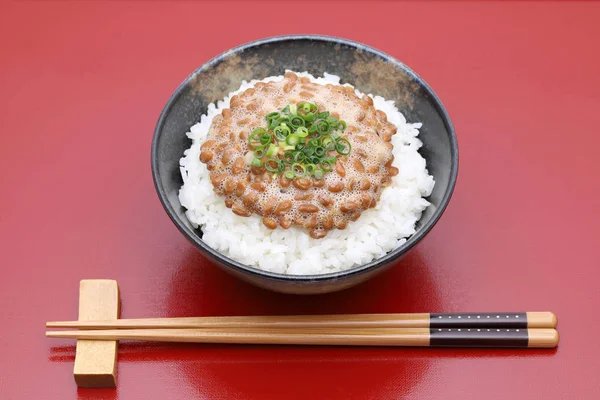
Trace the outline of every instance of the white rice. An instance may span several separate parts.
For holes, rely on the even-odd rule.
[[[375,108],[385,112],[389,121],[397,125],[397,133],[392,137],[394,160],[393,165],[399,169],[399,174],[392,178],[392,185],[384,189],[376,208],[366,210],[356,222],[350,222],[346,230],[331,230],[324,239],[312,239],[305,229],[293,226],[286,230],[280,229],[270,230],[264,226],[260,216],[243,217],[236,215],[226,207],[223,199],[214,192],[206,165],[199,161],[200,147],[206,139],[213,118],[229,105],[231,96],[254,86],[258,80],[244,81],[239,89],[215,104],[209,104],[207,114],[201,116],[200,122],[191,127],[187,135],[193,143],[180,160],[180,168],[184,183],[179,193],[179,201],[187,209],[186,215],[193,225],[202,229],[204,242],[217,251],[246,265],[277,273],[300,275],[322,274],[346,270],[369,262],[384,255],[405,242],[408,237],[415,233],[415,225],[424,210],[430,203],[422,197],[430,196],[434,186],[433,177],[427,172],[425,159],[416,151],[423,145],[417,137],[422,123],[407,123],[405,118],[394,105],[394,101],[371,95]],[[324,84],[328,83],[339,84],[339,77],[325,73],[323,78],[315,78],[307,73],[298,73],[299,76],[308,76],[314,83]],[[264,78],[261,82],[282,81],[283,75]]]

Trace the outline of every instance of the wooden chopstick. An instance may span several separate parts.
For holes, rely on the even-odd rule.
[[[522,312],[520,313],[426,313],[404,314],[369,314],[323,315],[274,316],[234,316],[212,317],[159,318],[137,319],[123,319],[107,321],[53,321],[45,323],[47,328],[95,329],[147,329],[170,328],[186,329],[227,328],[376,328],[475,328],[479,327],[509,329],[555,328],[557,324],[557,317],[552,312]]]
[[[141,329],[73,331],[54,331],[46,332],[46,337],[103,340],[127,340],[173,342],[243,344],[306,345],[385,346],[463,347],[503,347],[526,348],[552,348],[558,344],[559,337],[556,329],[449,328],[375,328],[367,329],[345,328],[307,328],[303,329],[273,328],[254,329],[244,328],[232,329]]]

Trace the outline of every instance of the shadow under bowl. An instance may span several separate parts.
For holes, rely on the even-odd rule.
[[[166,212],[184,236],[197,248],[220,267],[238,277],[263,288],[286,293],[309,294],[324,293],[344,289],[362,282],[394,264],[427,234],[439,219],[450,200],[458,175],[458,147],[452,123],[442,103],[430,87],[409,68],[389,55],[362,44],[339,38],[309,35],[275,37],[256,41],[230,50],[214,58],[192,73],[177,89],[166,104],[155,129],[152,146],[151,161],[155,187]],[[318,275],[287,275],[263,271],[240,263],[221,254],[207,245],[202,239],[202,231],[193,227],[186,217],[178,198],[178,192],[183,183],[178,162],[191,143],[185,134],[206,111],[209,104],[224,98],[228,93],[238,89],[243,80],[262,79],[267,76],[282,75],[286,69],[302,72],[307,71],[315,76],[322,76],[324,71],[341,77],[341,83],[350,83],[362,92],[375,94],[394,101],[409,122],[423,122],[419,137],[424,145],[419,151],[426,160],[428,170],[435,180],[435,188],[427,200],[431,203],[417,223],[416,232],[402,246],[367,264],[341,272]]]

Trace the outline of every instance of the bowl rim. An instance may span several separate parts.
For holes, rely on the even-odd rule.
[[[163,207],[172,221],[184,236],[197,247],[203,250],[210,258],[219,263],[238,272],[272,280],[294,283],[303,283],[329,281],[336,280],[366,273],[388,264],[411,250],[418,242],[428,234],[441,217],[451,198],[455,188],[458,175],[458,145],[455,131],[449,115],[441,100],[429,85],[409,67],[390,55],[365,44],[339,37],[307,34],[275,36],[252,41],[230,49],[214,57],[202,65],[189,75],[177,88],[169,98],[160,115],[154,131],[151,149],[151,162],[152,174],[155,188]],[[161,184],[158,168],[158,142],[167,117],[175,102],[182,94],[190,80],[195,78],[202,71],[220,62],[227,57],[240,53],[247,49],[266,44],[297,40],[303,40],[329,42],[346,46],[359,50],[369,52],[376,55],[385,61],[393,63],[410,76],[413,81],[417,82],[432,99],[449,133],[451,157],[451,167],[448,185],[440,204],[431,217],[417,232],[408,238],[406,242],[383,256],[365,264],[342,271],[316,275],[291,275],[266,271],[250,266],[245,265],[211,248],[191,229],[180,221],[175,210],[168,201],[166,191]]]

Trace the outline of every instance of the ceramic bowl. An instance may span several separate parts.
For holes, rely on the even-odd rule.
[[[152,171],[157,192],[166,212],[183,235],[199,250],[217,265],[236,276],[258,286],[281,292],[303,294],[323,293],[344,289],[362,282],[395,264],[429,232],[440,218],[451,198],[458,172],[458,149],[455,133],[449,117],[440,100],[430,87],[414,72],[400,61],[369,46],[339,38],[307,35],[268,38],[243,45],[229,50],[207,62],[190,75],[175,91],[164,108],[155,129],[151,155]],[[178,162],[191,143],[185,134],[207,110],[207,106],[239,88],[243,80],[262,79],[267,76],[282,75],[286,69],[297,71],[307,71],[315,76],[322,76],[324,71],[341,77],[341,83],[351,83],[362,92],[375,94],[394,100],[409,122],[423,122],[419,137],[423,143],[420,153],[426,160],[429,173],[433,175],[436,183],[433,192],[427,199],[431,203],[418,222],[415,233],[400,247],[369,263],[341,272],[318,275],[287,275],[263,271],[240,263],[223,255],[209,247],[202,239],[202,230],[194,228],[185,215],[185,211],[178,199],[178,192],[182,184]]]

